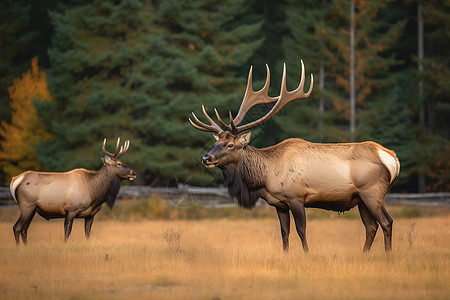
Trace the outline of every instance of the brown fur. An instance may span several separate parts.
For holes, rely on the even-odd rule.
[[[298,235],[300,236],[304,250],[308,251],[306,236],[306,222],[305,207],[315,207],[338,211],[346,211],[357,205],[360,211],[361,218],[366,228],[366,242],[363,249],[369,251],[379,223],[382,227],[385,239],[385,250],[391,250],[392,220],[384,208],[384,197],[398,174],[400,165],[395,153],[374,142],[339,144],[317,144],[298,139],[289,139],[271,147],[258,149],[247,146],[251,134],[248,130],[264,123],[272,118],[289,102],[310,97],[313,86],[313,74],[308,92],[304,92],[305,75],[303,62],[300,83],[294,91],[286,91],[286,65],[284,65],[279,97],[268,97],[270,73],[267,65],[267,76],[265,86],[257,92],[253,91],[252,82],[252,70],[250,68],[245,95],[235,119],[230,112],[230,123],[226,124],[215,110],[216,116],[221,126],[214,122],[202,105],[202,111],[209,124],[203,123],[193,114],[194,122],[189,118],[191,125],[198,130],[214,133],[217,143],[203,158],[203,162],[208,168],[217,167],[221,168],[231,196],[235,197],[240,205],[246,208],[253,208],[257,197],[263,198],[267,203],[276,207],[280,223],[284,250],[288,250],[289,246],[290,217],[289,210],[293,214]],[[249,110],[256,105],[275,102],[270,111],[260,118],[244,125],[239,125]]]
[[[112,207],[120,187],[120,180],[125,179],[134,180],[135,172],[126,167],[116,158],[110,158],[99,171],[92,171],[84,169],[76,169],[63,173],[27,171],[13,178],[10,185],[11,193],[19,205],[21,213],[18,220],[13,227],[16,243],[19,244],[19,236],[20,234],[25,245],[27,241],[27,230],[36,212],[47,220],[54,218],[65,218],[65,240],[67,240],[70,234],[74,218],[85,218],[85,230],[86,238],[89,238],[94,215],[99,212],[102,204],[106,202],[108,206]]]
[[[328,144],[311,143],[301,139],[288,139],[274,146],[258,149],[247,145],[244,139],[225,132],[219,135],[216,145],[203,159],[208,168],[216,166],[221,168],[231,196],[235,197],[240,206],[250,209],[254,206],[258,197],[262,198],[269,204],[277,208],[282,230],[284,249],[288,250],[288,236],[289,218],[284,216],[291,210],[305,251],[308,250],[305,231],[305,218],[304,207],[312,207],[338,211],[346,211],[358,205],[361,213],[361,217],[366,228],[366,242],[364,250],[369,250],[376,232],[376,228],[381,224],[385,237],[385,250],[391,250],[391,240],[392,220],[384,208],[384,198],[396,176],[392,178],[391,174],[398,174],[399,164],[394,152],[374,142]],[[383,151],[392,156],[391,165],[387,165],[380,156],[379,151]],[[396,171],[391,169],[396,161]]]

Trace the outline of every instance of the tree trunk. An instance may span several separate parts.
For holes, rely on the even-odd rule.
[[[356,126],[355,117],[356,110],[355,105],[356,105],[355,92],[355,5],[354,0],[352,0],[350,6],[350,67],[349,65],[350,73],[350,141],[354,141],[355,137],[355,130]]]
[[[423,73],[424,46],[424,38],[423,27],[424,29],[422,9],[420,4],[418,4],[418,69],[419,73]],[[423,80],[420,77],[418,85],[418,94],[420,106],[419,111],[419,119],[422,126],[426,129],[425,108],[426,105],[424,97],[424,85]],[[419,170],[418,178],[419,192],[423,194],[426,190],[426,182],[425,173]]]

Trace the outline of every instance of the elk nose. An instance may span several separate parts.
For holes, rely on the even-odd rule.
[[[211,156],[209,154],[205,154],[202,159],[203,164],[207,165],[210,160],[211,160]]]

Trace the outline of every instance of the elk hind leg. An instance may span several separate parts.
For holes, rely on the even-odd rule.
[[[378,228],[378,224],[376,220],[371,214],[366,206],[363,201],[358,202],[358,207],[360,214],[361,219],[365,227],[366,231],[366,238],[363,250],[364,252],[368,252],[370,249],[372,245]]]
[[[21,208],[21,213],[16,223],[14,224],[13,229],[16,245],[19,245],[20,241],[20,234],[22,237],[23,243],[26,244],[27,242],[27,231],[30,224],[34,216],[35,212],[35,208],[31,209],[29,209]]]
[[[276,209],[280,224],[283,245],[283,249],[286,253],[287,252],[289,251],[289,243],[290,223],[290,219],[289,210],[287,209],[279,208],[277,207]]]
[[[24,244],[27,244],[27,232],[30,224],[35,214],[36,210],[33,210],[30,216],[23,226],[21,232],[22,239]]]
[[[383,204],[382,209],[383,213],[386,219],[387,217],[388,221],[388,236],[384,230],[385,241],[385,247],[386,251],[392,250],[392,228],[393,220],[388,213]]]
[[[380,225],[383,231],[384,236],[385,248],[386,251],[390,251],[392,248],[392,230],[393,220],[387,212],[384,206],[384,196],[373,196],[367,192],[365,193],[360,193],[361,198],[364,203],[367,207],[370,213],[376,220]]]

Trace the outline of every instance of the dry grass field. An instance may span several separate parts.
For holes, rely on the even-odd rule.
[[[218,213],[207,209],[199,219],[155,219],[118,217],[108,210],[94,222],[91,240],[85,241],[82,220],[76,220],[68,243],[63,242],[63,220],[48,222],[37,216],[29,228],[29,245],[16,247],[11,227],[18,215],[18,209],[0,210],[0,299],[127,299],[259,299],[450,299],[450,216],[448,208],[435,210],[429,214],[416,213],[395,217],[397,209],[387,208],[394,211],[394,250],[389,255],[385,255],[381,229],[378,233],[371,253],[362,253],[364,238],[364,228],[355,209],[347,218],[328,212],[308,212],[307,231],[310,253],[304,255],[296,232],[291,232],[291,250],[289,254],[283,254],[277,217],[273,209],[263,208],[252,217],[252,212],[225,217],[215,217]],[[209,211],[213,218],[206,217]],[[119,207],[117,214],[124,210]]]

